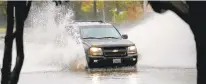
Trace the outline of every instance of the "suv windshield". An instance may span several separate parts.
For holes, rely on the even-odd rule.
[[[115,29],[117,28],[115,28],[111,25],[88,25],[86,26],[79,26],[81,30],[82,39],[83,38],[92,38],[90,39],[95,38],[121,38],[121,37],[120,33]]]

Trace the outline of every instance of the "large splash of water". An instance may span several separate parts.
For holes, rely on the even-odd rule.
[[[146,67],[146,66],[151,67],[164,67],[169,68],[167,67],[190,68],[195,68],[196,66],[196,51],[194,37],[188,25],[182,20],[173,12],[172,11],[168,11],[163,14],[158,14],[152,11],[144,17],[147,18],[140,23],[142,24],[138,24],[126,32],[129,36],[129,40],[133,41],[136,45],[138,49],[139,55],[139,59],[138,66],[143,67],[141,66]]]
[[[76,42],[81,40],[78,37],[79,34],[75,31],[78,29],[74,27],[70,27],[69,24],[73,22],[72,18],[73,16],[73,11],[71,10],[66,6],[56,7],[54,2],[33,2],[29,16],[26,22],[24,38],[25,50],[25,59],[24,64],[22,70],[22,72],[30,72],[39,71],[68,70],[75,69],[80,70],[84,69],[86,62],[84,58],[85,58],[83,47],[81,43]],[[16,52],[13,52],[13,59],[15,58],[16,54]],[[15,65],[15,60],[13,60],[13,65],[14,63]],[[14,50],[15,51],[15,48],[13,48]]]

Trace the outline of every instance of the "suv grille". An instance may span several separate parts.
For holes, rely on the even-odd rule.
[[[126,56],[127,55],[127,51],[126,47],[104,47],[103,49],[103,53],[105,57],[119,57]]]

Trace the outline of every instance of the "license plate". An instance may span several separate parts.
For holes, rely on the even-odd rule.
[[[121,63],[121,59],[113,59],[113,63]]]

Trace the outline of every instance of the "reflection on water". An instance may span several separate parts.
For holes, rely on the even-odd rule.
[[[139,71],[138,69],[138,72],[136,71],[116,69],[99,69],[97,70],[91,70],[87,72],[88,78],[90,83],[89,84],[125,84],[193,84],[195,83],[195,79],[196,75],[195,76],[195,71],[190,69],[189,70],[187,69],[178,70],[172,69],[168,71],[168,69],[164,70],[160,69],[157,69],[157,71],[153,70],[148,72],[147,70],[145,71]],[[151,69],[149,68],[148,68],[149,70]],[[169,81],[170,83],[167,82]]]
[[[96,73],[97,74],[94,74],[90,77],[92,77],[92,84],[100,84],[100,74]]]
[[[34,73],[22,74],[21,77],[19,84],[69,84],[67,83],[76,84],[195,84],[196,82],[196,71],[194,70],[173,70],[175,69],[168,71],[166,70],[156,69],[160,71],[139,71],[139,68],[137,73],[137,71],[120,70],[100,71],[101,70],[97,71],[75,71],[55,72],[38,72]],[[30,82],[33,81],[35,82]]]
[[[118,82],[118,81],[120,82],[122,80],[126,80],[124,79],[129,80],[125,83],[130,84],[138,84],[139,78],[137,77],[137,73],[136,69],[134,70],[128,69],[127,67],[127,70],[120,68],[116,69],[118,68],[113,68],[108,69],[94,69],[90,70],[87,72],[89,76],[89,77],[91,80],[92,84],[101,84],[106,81],[106,82],[110,80],[116,80],[112,82]]]
[[[138,78],[136,73],[134,73],[129,75],[128,76],[128,81],[129,79],[128,84],[139,84],[140,80],[140,78]]]
[[[136,67],[123,67],[119,68],[99,68],[91,69],[87,69],[87,73],[92,74],[93,73],[97,73],[105,74],[109,72],[114,72],[123,73],[136,72],[137,72],[137,71]],[[105,72],[106,73],[104,73],[104,72]]]

